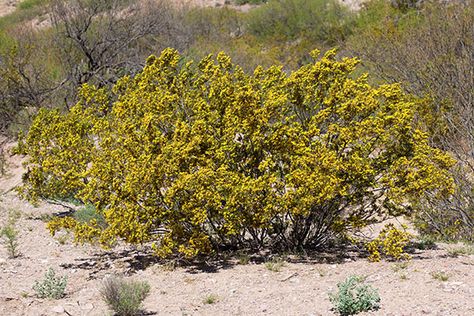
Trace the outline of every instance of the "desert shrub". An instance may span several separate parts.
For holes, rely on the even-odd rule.
[[[243,31],[243,27],[240,13],[235,10],[227,8],[213,8],[207,7],[205,8],[190,8],[184,12],[184,27],[186,32],[190,38],[187,40],[191,43],[199,39],[204,39],[209,44],[230,41],[241,35]]]
[[[359,276],[352,275],[342,282],[338,284],[338,292],[334,294],[330,294],[330,300],[334,306],[334,310],[341,315],[354,315],[364,311],[377,310],[380,308],[380,297],[377,290],[371,286],[363,283],[364,278]]]
[[[49,268],[45,275],[43,280],[39,281],[39,280],[35,281],[33,288],[39,298],[43,298],[58,299],[63,298],[67,284],[67,276],[57,276],[53,268]]]
[[[247,19],[248,23],[247,28],[248,32],[264,39],[294,40],[300,37],[304,37],[321,45],[325,44],[332,45],[344,40],[351,31],[352,13],[343,5],[336,1],[315,0],[311,1],[301,0],[270,0],[267,4],[256,8],[249,12]]]
[[[460,244],[462,245],[458,245],[451,247],[447,250],[449,255],[452,257],[467,256],[469,256],[474,255],[474,245],[472,244]]]
[[[210,294],[206,296],[203,301],[204,304],[212,304],[216,303],[219,299],[220,298],[216,295],[214,294]]]
[[[81,241],[97,240],[109,246],[118,238],[130,243],[153,242],[158,255],[180,253],[190,257],[225,247],[229,249],[270,247],[290,249],[322,246],[335,235],[364,226],[385,214],[396,215],[410,212],[409,202],[412,198],[421,199],[429,192],[434,195],[451,194],[452,182],[447,170],[453,162],[449,155],[429,146],[427,135],[416,127],[415,112],[418,100],[403,93],[399,85],[370,86],[365,75],[353,78],[358,59],[337,60],[335,50],[318,58],[318,52],[313,52],[314,61],[287,75],[280,67],[260,68],[247,75],[224,54],[206,57],[196,65],[191,62],[184,63],[176,50],[167,49],[158,57],[151,56],[142,72],[133,78],[126,75],[111,91],[84,85],[80,102],[67,113],[41,110],[21,145],[28,158],[26,174],[20,192],[31,200],[53,198],[57,196],[74,196],[86,203],[94,204],[105,219],[107,226],[82,223],[70,217],[56,219],[48,224],[52,233],[62,228],[71,229]]]
[[[436,240],[430,237],[424,236],[422,236],[422,237],[412,243],[410,246],[416,249],[424,250],[437,249]]]
[[[439,281],[444,282],[449,280],[449,276],[446,272],[442,271],[435,271],[431,273],[431,277],[432,275],[433,279],[435,279]]]
[[[386,8],[382,10],[383,5],[388,6],[387,2],[376,2],[361,13],[366,22],[373,11],[389,13],[386,17],[370,24],[370,28],[362,28],[355,32],[348,45],[356,55],[362,57],[371,71],[382,80],[390,82],[402,82],[404,89],[418,96],[433,100],[419,112],[419,120],[425,125],[424,129],[430,132],[430,143],[452,153],[458,161],[457,167],[452,169],[452,175],[456,183],[456,192],[452,197],[439,199],[434,197],[420,201],[415,214],[415,224],[422,234],[436,238],[451,239],[457,240],[462,239],[472,240],[474,233],[474,113],[473,109],[474,91],[474,29],[471,24],[474,19],[474,4],[470,1],[452,1],[445,3],[427,3],[420,6],[417,10],[395,11]]]
[[[368,260],[375,261],[380,261],[381,257],[381,252],[385,255],[397,260],[405,259],[409,259],[410,257],[405,251],[405,249],[409,244],[411,236],[407,231],[406,233],[406,227],[403,227],[403,230],[398,229],[392,224],[387,224],[382,230],[377,238],[367,243],[366,247],[370,255]]]
[[[19,243],[18,239],[19,235],[19,232],[16,227],[17,225],[17,220],[21,217],[21,213],[16,211],[9,211],[7,223],[4,227],[0,229],[0,238],[3,238],[6,249],[10,258],[17,258],[20,254],[19,249]]]
[[[423,0],[391,0],[390,3],[393,7],[397,9],[405,12],[409,10],[410,9],[414,9],[422,5]]]
[[[37,49],[41,50],[41,45],[34,46],[35,37],[31,37],[25,32],[22,41],[13,41],[6,52],[0,52],[0,134],[10,136],[23,129],[31,122],[32,115],[36,107],[46,106],[46,99],[51,96],[51,91],[54,90],[55,81],[51,71],[46,65],[47,58],[42,58],[44,56],[42,52],[36,52]],[[37,60],[41,58],[41,64]]]
[[[139,314],[143,301],[149,294],[150,286],[147,282],[129,281],[115,277],[110,277],[103,282],[103,286],[101,290],[101,295],[109,307],[114,311],[117,316],[133,316]]]
[[[43,5],[49,2],[48,0],[22,0],[18,5],[18,9],[23,10],[28,10],[34,8],[32,7]]]
[[[413,214],[413,220],[415,226],[422,236],[438,240],[447,241],[459,241],[474,242],[474,236],[474,170],[471,170],[472,162],[458,161],[458,165],[451,170],[455,181],[455,193],[448,199],[433,198],[420,201],[417,206],[418,212]]]
[[[18,240],[18,232],[14,225],[10,224],[7,225],[0,230],[0,236],[3,237],[6,248],[8,252],[10,258],[14,258],[18,257],[19,253],[18,248],[19,245]]]
[[[7,166],[6,167],[5,149],[5,145],[7,141],[8,140],[2,140],[4,141],[0,141],[0,177],[1,177],[5,174]]]

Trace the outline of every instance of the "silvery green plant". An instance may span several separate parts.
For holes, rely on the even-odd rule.
[[[44,277],[43,281],[35,281],[33,288],[39,298],[43,298],[58,299],[64,296],[65,289],[67,285],[67,276],[57,276],[53,268],[49,268]]]
[[[364,311],[375,310],[380,309],[380,297],[377,290],[371,286],[363,283],[364,278],[360,276],[352,275],[342,282],[338,284],[338,292],[334,294],[330,294],[330,299],[334,306],[334,310],[341,315],[354,315]]]

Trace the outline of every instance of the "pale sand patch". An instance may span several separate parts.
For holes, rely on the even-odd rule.
[[[0,0],[0,17],[11,13],[16,9],[16,5],[20,2],[22,1],[18,0]]]

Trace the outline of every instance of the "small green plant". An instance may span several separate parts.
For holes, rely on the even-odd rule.
[[[22,216],[22,212],[18,210],[14,209],[10,210],[9,209],[8,216],[8,223],[12,225],[15,225],[17,222]]]
[[[409,265],[409,262],[407,261],[403,262],[399,262],[392,265],[392,270],[395,272],[399,272],[399,271],[407,269]]]
[[[448,255],[452,257],[466,256],[473,255],[474,255],[474,245],[463,245],[461,246],[457,246],[448,250]]]
[[[98,212],[96,208],[92,205],[88,204],[83,207],[79,209],[75,212],[73,217],[80,223],[88,224],[93,222],[97,223],[100,227],[104,227],[106,226],[106,222],[102,214]]]
[[[218,300],[218,296],[217,296],[213,294],[210,294],[206,296],[203,302],[205,304],[213,304],[217,302]]]
[[[43,213],[45,214],[41,214],[39,217],[39,219],[43,222],[48,222],[52,220],[53,218],[54,217],[50,214]]]
[[[19,3],[17,7],[21,10],[28,10],[36,6],[44,5],[47,1],[43,0],[24,0]]]
[[[114,311],[117,316],[131,316],[139,314],[141,310],[143,300],[149,295],[150,289],[150,285],[146,282],[140,281],[126,280],[122,278],[115,277],[111,277],[104,280],[101,292],[102,297],[109,307]]]
[[[18,232],[15,227],[12,223],[9,223],[9,224],[2,229],[1,228],[0,234],[3,238],[10,258],[15,258],[19,256],[19,252],[18,247],[19,246],[18,239]]]
[[[238,262],[241,265],[245,265],[249,264],[250,260],[250,256],[246,253],[242,252],[240,252],[236,254]]]
[[[161,270],[166,271],[174,271],[179,266],[179,262],[175,260],[167,260],[160,266]]]
[[[65,234],[58,236],[56,239],[60,245],[65,245],[69,239],[69,234]]]
[[[285,265],[285,261],[281,258],[279,257],[275,257],[270,260],[266,262],[265,261],[265,266],[269,271],[276,272],[280,272],[282,267]]]
[[[408,274],[406,273],[400,273],[399,276],[401,280],[407,280],[408,278]]]
[[[322,268],[318,268],[316,269],[320,277],[324,277],[324,276],[328,275],[328,271]]]
[[[442,271],[436,271],[431,274],[433,278],[439,281],[445,282],[446,281],[449,279],[449,275]]]
[[[49,268],[44,277],[43,281],[35,281],[33,288],[39,298],[59,299],[63,297],[65,293],[65,289],[67,285],[67,276],[57,276],[53,268]]]
[[[425,250],[436,249],[436,243],[434,239],[432,237],[426,236],[427,237],[423,237],[413,243],[412,246],[417,249],[421,250]]]
[[[338,283],[338,292],[329,296],[330,300],[334,306],[334,310],[341,315],[354,315],[364,311],[375,310],[380,309],[380,297],[377,290],[371,286],[363,283],[364,277],[353,275],[348,277],[345,281]]]

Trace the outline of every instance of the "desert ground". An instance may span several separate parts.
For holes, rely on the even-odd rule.
[[[16,5],[21,1],[15,0],[0,0],[0,16],[3,16],[8,14],[14,11],[16,7]]]
[[[337,283],[354,274],[366,277],[366,282],[378,289],[381,297],[381,309],[363,315],[474,315],[474,255],[454,256],[452,249],[458,245],[438,244],[435,250],[415,250],[410,261],[403,263],[384,261],[377,263],[370,263],[361,252],[344,252],[320,253],[303,256],[290,255],[273,271],[264,263],[272,258],[266,253],[252,255],[244,260],[235,255],[206,261],[175,265],[158,260],[146,248],[121,246],[108,251],[91,245],[76,245],[67,233],[52,237],[47,230],[45,220],[48,216],[63,209],[59,206],[44,204],[35,207],[20,199],[13,188],[21,183],[22,163],[23,158],[9,154],[7,149],[7,174],[0,179],[1,200],[0,205],[0,226],[6,225],[8,218],[17,217],[15,226],[19,232],[19,258],[9,259],[5,244],[0,245],[0,315],[111,315],[100,294],[103,279],[111,275],[148,281],[151,286],[151,293],[144,303],[145,312],[149,315],[334,315],[328,294],[337,290]],[[50,266],[60,274],[69,277],[65,297],[58,300],[38,299],[32,287],[36,279],[40,281]],[[445,276],[444,281],[434,277],[437,273]],[[211,305],[206,301],[211,295],[214,301]]]

